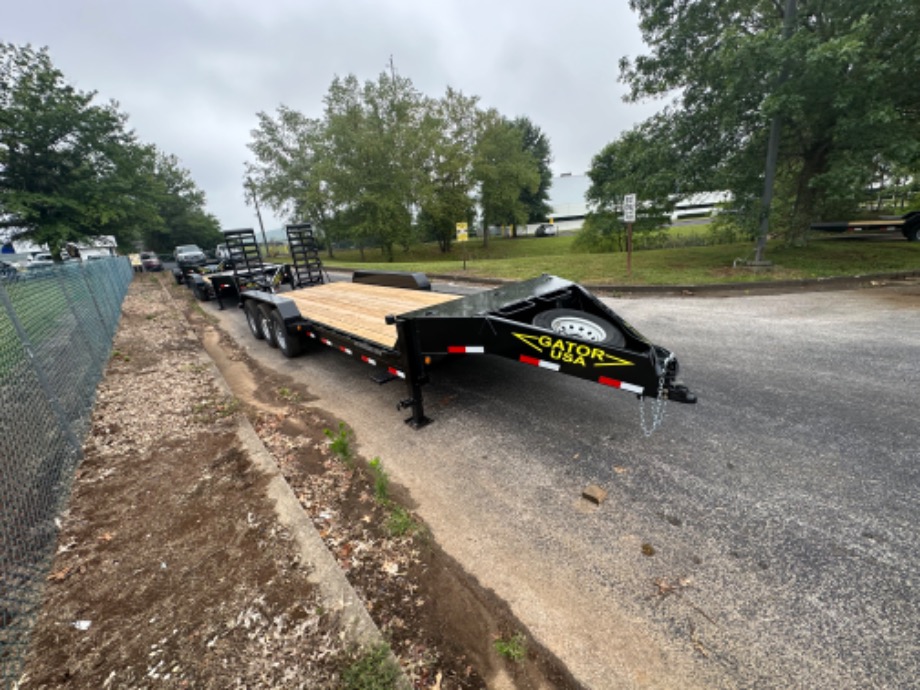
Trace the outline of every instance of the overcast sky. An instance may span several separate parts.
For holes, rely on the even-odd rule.
[[[314,118],[322,116],[322,100],[334,76],[353,74],[361,81],[375,80],[393,58],[396,70],[424,94],[439,98],[449,85],[510,117],[526,116],[551,139],[554,174],[587,172],[592,157],[608,142],[661,107],[662,103],[628,104],[621,101],[626,88],[618,81],[618,59],[645,53],[636,19],[625,0],[529,0],[8,0],[0,18],[0,41],[48,48],[53,62],[79,90],[98,91],[100,101],[116,100],[140,139],[177,156],[207,197],[207,210],[217,216],[222,228],[258,227],[255,210],[245,204],[242,185],[244,162],[252,158],[247,147],[259,110],[274,114],[281,103]],[[284,221],[263,208],[267,228],[280,227]]]

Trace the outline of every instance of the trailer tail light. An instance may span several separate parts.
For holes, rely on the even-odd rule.
[[[597,381],[603,385],[639,394],[641,395],[644,391],[643,387],[602,376]]]

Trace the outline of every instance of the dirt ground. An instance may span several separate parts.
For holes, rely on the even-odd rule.
[[[192,688],[269,687],[288,688],[395,687],[377,650],[357,649],[345,634],[337,612],[310,581],[311,564],[301,560],[266,493],[267,478],[253,462],[238,434],[244,418],[254,427],[311,520],[388,643],[413,687],[431,689],[500,687],[565,688],[578,686],[549,652],[536,646],[502,602],[476,584],[441,550],[407,506],[411,499],[389,483],[384,469],[350,453],[354,442],[347,427],[311,405],[310,391],[257,367],[200,309],[185,288],[171,284],[170,275],[137,275],[126,299],[109,366],[97,392],[95,412],[67,512],[62,516],[59,543],[19,688]],[[218,355],[219,377],[203,346]]]

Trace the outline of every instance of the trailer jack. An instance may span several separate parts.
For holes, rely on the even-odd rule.
[[[424,415],[421,399],[409,398],[402,400],[397,403],[397,410],[412,409],[412,416],[406,419],[405,423],[415,429],[420,429],[430,424],[432,420]]]

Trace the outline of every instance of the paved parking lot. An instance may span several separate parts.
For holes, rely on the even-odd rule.
[[[367,457],[380,456],[393,480],[405,486],[439,542],[481,582],[507,600],[525,625],[589,687],[908,687],[920,673],[920,616],[917,612],[920,539],[915,524],[920,508],[920,436],[915,432],[920,385],[920,285],[905,285],[864,290],[732,298],[662,297],[610,300],[611,306],[651,339],[674,350],[682,362],[685,380],[701,399],[696,406],[669,405],[662,430],[647,439],[640,429],[638,403],[630,395],[504,360],[473,358],[452,361],[436,372],[426,392],[427,412],[437,421],[419,432],[405,426],[395,404],[406,392],[396,383],[376,387],[364,366],[326,348],[291,361],[250,338],[240,313],[221,312],[221,323],[265,363],[304,380],[324,407],[351,424]],[[608,490],[608,499],[597,508],[579,498],[584,486],[594,483]]]

